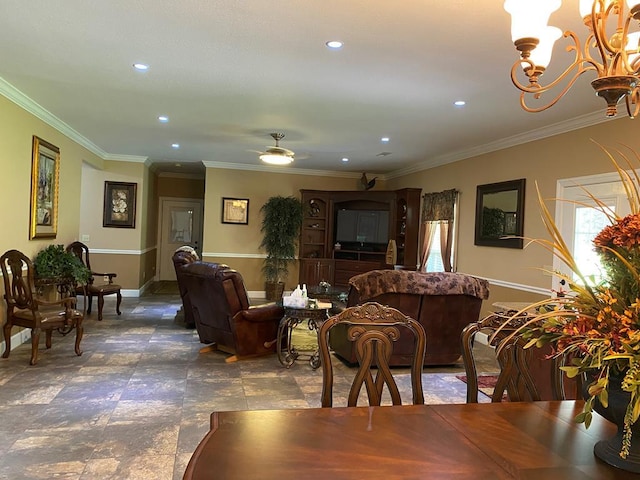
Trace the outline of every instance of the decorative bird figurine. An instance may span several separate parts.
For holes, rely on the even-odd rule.
[[[368,190],[374,187],[376,182],[377,177],[372,178],[374,179],[368,180],[366,174],[367,173],[363,173],[360,180],[365,190]]]

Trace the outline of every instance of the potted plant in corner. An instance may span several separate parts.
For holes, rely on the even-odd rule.
[[[262,270],[265,277],[265,283],[266,299],[272,301],[280,299],[284,289],[284,281],[288,274],[289,265],[295,258],[298,235],[299,235],[303,217],[303,208],[300,200],[291,196],[286,197],[275,196],[268,199],[260,210],[263,215],[261,230],[263,237],[260,247],[265,249],[267,254]]]

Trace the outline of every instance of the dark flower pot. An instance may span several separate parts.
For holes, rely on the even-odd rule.
[[[283,295],[284,289],[284,282],[265,282],[265,294],[266,300],[271,301],[276,301],[281,300]]]
[[[631,472],[640,473],[640,421],[635,423],[632,427],[631,445],[628,456],[624,459],[620,455],[622,448],[624,429],[624,418],[631,394],[622,390],[621,385],[623,377],[610,375],[608,393],[608,407],[604,408],[596,398],[592,408],[604,418],[616,425],[618,429],[616,435],[609,439],[597,442],[594,447],[594,455],[610,465]],[[583,396],[588,399],[588,387],[592,379],[583,383]]]

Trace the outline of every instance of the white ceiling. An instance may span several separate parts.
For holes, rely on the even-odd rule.
[[[0,78],[0,92],[46,117],[48,113],[103,158],[145,157],[160,170],[175,170],[174,163],[184,164],[180,171],[190,171],[189,164],[202,168],[202,161],[261,167],[256,152],[274,144],[269,132],[283,132],[286,136],[279,144],[299,154],[291,168],[395,175],[452,161],[525,140],[604,120],[604,101],[594,96],[589,77],[580,79],[569,94],[550,110],[536,114],[523,112],[508,73],[517,56],[510,37],[510,19],[499,0],[101,0],[2,0],[0,7]],[[567,2],[551,19],[552,25],[584,31],[577,13],[577,1]],[[345,42],[341,51],[329,51],[324,42],[335,39]],[[151,65],[145,74],[132,69],[134,61]],[[169,115],[168,124],[159,124],[158,115]],[[462,99],[468,103],[461,109],[452,102]],[[380,143],[381,136],[390,136],[389,144]],[[171,148],[175,141],[182,146],[178,151]]]

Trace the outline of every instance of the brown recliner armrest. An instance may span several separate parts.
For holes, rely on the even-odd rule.
[[[263,306],[259,306],[245,310],[241,310],[234,315],[234,320],[238,320],[240,319],[251,322],[266,322],[280,320],[284,314],[284,308],[277,305],[267,305]]]

